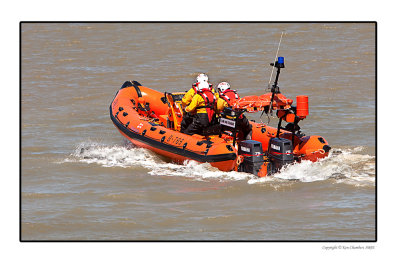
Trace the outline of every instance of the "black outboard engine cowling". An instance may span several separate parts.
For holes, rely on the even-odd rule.
[[[261,168],[264,163],[262,144],[260,142],[252,140],[245,140],[240,142],[238,146],[238,155],[242,155],[244,157],[243,161],[238,168],[238,172],[244,172],[251,173],[257,175]],[[269,167],[268,171],[271,171],[271,167]]]
[[[276,138],[276,137],[270,139],[268,151],[268,155],[272,164],[274,173],[279,171],[282,167],[286,165],[294,162],[293,150],[292,141],[282,138]]]

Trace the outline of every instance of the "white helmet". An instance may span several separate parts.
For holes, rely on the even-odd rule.
[[[230,89],[230,84],[227,82],[222,82],[218,84],[217,89],[222,92],[227,90]]]
[[[200,81],[202,82],[199,82],[198,87],[199,90],[201,90],[205,88],[208,89],[209,87],[209,86],[208,82],[204,81]]]
[[[208,82],[208,76],[206,74],[202,73],[198,75],[196,79],[198,81],[196,82],[200,82],[203,81]]]

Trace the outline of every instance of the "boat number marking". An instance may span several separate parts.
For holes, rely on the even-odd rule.
[[[223,125],[230,127],[235,128],[235,123],[236,125],[235,121],[223,118],[220,118],[220,124]]]
[[[185,140],[183,138],[172,136],[174,135],[170,135],[166,140],[166,142],[170,143],[171,144],[175,144],[179,146],[182,145],[182,144]]]

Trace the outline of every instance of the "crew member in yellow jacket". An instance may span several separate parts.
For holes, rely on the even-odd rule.
[[[185,111],[188,113],[195,113],[193,118],[193,122],[189,124],[189,125],[183,132],[190,135],[197,134],[202,134],[202,131],[210,125],[212,121],[215,114],[215,110],[217,102],[217,98],[210,87],[208,82],[203,81],[198,84],[198,89],[191,102],[188,106],[185,107]]]
[[[208,77],[206,74],[202,73],[198,75],[196,79],[196,83],[192,84],[192,88],[186,92],[186,93],[182,99],[182,107],[183,109],[190,104],[194,96],[197,94],[198,90],[199,83],[204,82],[208,83],[208,87],[211,88],[212,91],[215,95],[215,92],[213,88],[213,85],[208,82]],[[193,122],[193,118],[195,113],[186,113],[183,117],[182,121],[181,122],[181,132],[183,133],[186,128]],[[215,96],[218,98],[218,95]]]

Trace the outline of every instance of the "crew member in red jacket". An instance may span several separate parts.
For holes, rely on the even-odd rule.
[[[217,106],[216,110],[217,114],[219,114],[227,107],[231,107],[234,101],[238,100],[240,98],[236,90],[232,90],[229,83],[227,82],[220,82],[217,87],[219,95],[218,101],[217,102]],[[252,126],[243,113],[238,119],[237,123],[238,125],[238,130],[242,132],[243,134],[244,139],[248,140],[251,139],[252,133]]]

